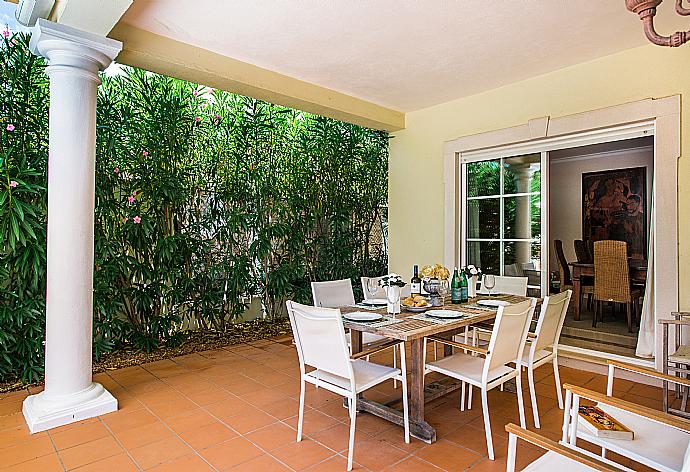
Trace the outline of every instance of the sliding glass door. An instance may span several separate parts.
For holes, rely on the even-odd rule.
[[[542,220],[542,153],[469,162],[462,164],[462,251],[462,265],[472,264],[481,268],[484,273],[499,275],[528,277],[531,294],[538,295],[546,285],[543,277],[542,241],[546,240],[543,233],[544,227]]]

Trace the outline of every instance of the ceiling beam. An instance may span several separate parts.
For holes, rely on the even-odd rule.
[[[123,42],[124,48],[118,57],[117,62],[173,77],[286,106],[335,119],[390,132],[405,128],[405,113],[290,77],[201,48],[129,25],[121,21],[112,30],[108,36]]]

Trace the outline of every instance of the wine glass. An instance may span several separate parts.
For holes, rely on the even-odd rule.
[[[495,276],[493,275],[484,275],[483,280],[483,287],[487,289],[489,293],[488,294],[489,298],[490,297],[492,296],[491,291],[495,286]]]
[[[438,292],[438,293],[443,301],[444,305],[446,303],[445,298],[448,295],[449,291],[449,283],[447,279],[442,279],[439,281]]]
[[[367,279],[366,286],[368,296],[364,297],[367,299],[371,299],[375,298],[375,296],[379,291],[379,283],[378,285],[379,280],[377,278],[371,277]]]

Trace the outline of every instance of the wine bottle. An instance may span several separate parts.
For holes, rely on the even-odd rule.
[[[451,282],[451,303],[456,304],[461,303],[461,285],[460,278],[458,272],[458,268],[455,266],[453,276]]]
[[[468,302],[468,280],[465,271],[463,270],[461,275],[460,282],[460,299],[461,303],[465,303]]]
[[[413,276],[410,282],[411,292],[412,297],[416,295],[421,295],[421,280],[418,275],[418,265],[413,265]]]

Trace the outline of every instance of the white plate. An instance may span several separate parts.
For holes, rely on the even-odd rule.
[[[364,299],[361,304],[367,305],[380,306],[387,305],[387,300],[384,298],[372,298],[368,299]]]
[[[498,307],[510,305],[510,303],[506,301],[501,300],[497,300],[486,299],[477,301],[477,305],[491,307]]]
[[[381,314],[376,313],[362,312],[352,312],[341,315],[346,319],[353,321],[375,321],[379,320],[383,318]]]
[[[441,309],[439,310],[430,310],[426,312],[426,315],[438,318],[452,319],[455,318],[461,318],[465,316],[464,314],[458,311],[450,310],[445,310]]]

